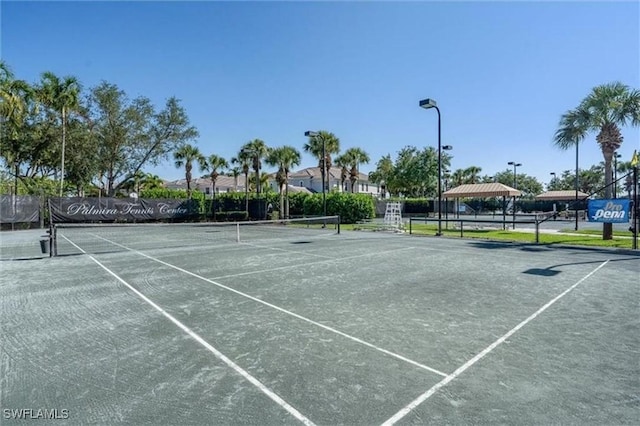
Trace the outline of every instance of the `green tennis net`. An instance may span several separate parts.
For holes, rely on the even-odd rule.
[[[87,253],[101,253],[134,250],[148,250],[187,247],[203,247],[246,242],[289,240],[304,240],[340,233],[339,216],[318,217],[263,221],[210,223],[111,223],[91,224],[81,223],[55,224],[53,235],[53,255],[58,256]]]

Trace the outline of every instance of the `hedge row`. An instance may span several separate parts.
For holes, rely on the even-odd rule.
[[[205,194],[194,191],[191,198],[197,202],[199,215],[203,218],[211,219],[215,217],[216,221],[230,221],[252,219],[263,219],[267,217],[267,208],[270,203],[273,212],[285,211],[280,205],[280,193],[264,193],[258,198],[255,193],[248,193],[248,204],[244,192],[237,192],[216,194],[216,199],[205,199]],[[342,223],[353,223],[375,217],[375,200],[370,195],[332,192],[326,194],[326,215],[339,215]],[[320,216],[324,214],[323,194],[291,193],[289,197],[289,217],[310,216]],[[155,189],[147,191],[141,191],[140,198],[160,198],[183,199],[187,197],[186,190]]]
[[[341,193],[333,192],[326,195],[326,214],[331,216],[334,215],[339,215],[342,223],[355,223],[362,220],[370,219],[375,217],[375,201],[370,195],[364,194]],[[322,194],[307,195],[304,201],[304,216],[316,216],[324,214]]]

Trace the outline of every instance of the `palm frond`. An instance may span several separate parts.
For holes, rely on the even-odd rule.
[[[560,148],[564,150],[571,148],[583,140],[586,136],[589,130],[589,121],[590,115],[588,110],[579,107],[577,109],[568,111],[561,116],[559,127],[554,136],[554,143]]]

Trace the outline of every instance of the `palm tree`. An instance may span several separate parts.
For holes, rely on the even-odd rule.
[[[30,102],[33,98],[33,90],[31,86],[24,81],[15,79],[14,75],[4,61],[0,61],[0,126],[2,127],[3,133],[0,143],[0,152],[5,159],[8,167],[13,167],[14,183],[13,196],[17,195],[17,185],[20,167],[24,159],[24,154],[25,147],[20,138],[20,130],[24,124],[25,117],[28,111]]]
[[[255,139],[248,142],[241,148],[241,151],[247,153],[252,160],[252,166],[254,173],[254,181],[256,184],[256,197],[259,201],[263,186],[260,172],[262,164],[262,160],[268,155],[269,149],[266,145],[265,142],[259,139]],[[262,216],[262,211],[260,203],[258,209],[258,216]],[[258,218],[262,220],[262,217]]]
[[[252,167],[254,171],[254,177],[259,176],[262,164],[262,160],[268,155],[269,149],[266,145],[265,142],[259,139],[255,139],[245,144],[241,150],[249,154],[252,160]],[[259,187],[256,188],[258,194],[259,196],[260,191]]]
[[[376,171],[370,172],[369,177],[371,181],[379,185],[382,190],[383,197],[386,197],[387,191],[391,195],[397,195],[397,187],[394,176],[395,167],[390,155],[388,154],[378,161],[376,165]]]
[[[185,171],[185,176],[187,187],[187,194],[189,199],[191,199],[191,190],[192,170],[194,161],[198,164],[200,169],[206,169],[206,159],[199,149],[189,144],[185,144],[174,153],[175,164],[176,168],[182,168],[184,165]]]
[[[341,168],[341,192],[346,191],[345,183],[349,175],[349,161],[348,157],[343,154],[336,157],[334,161],[337,166]]]
[[[270,174],[266,172],[260,172],[259,182],[256,181],[256,175],[252,174],[250,178],[250,185],[253,190],[257,190],[259,184],[261,194],[270,191],[271,189],[269,185],[269,178]]]
[[[452,174],[450,179],[452,184],[456,186],[462,185],[465,181],[466,177],[466,171],[463,169],[456,169]]]
[[[360,148],[355,147],[347,149],[343,155],[347,160],[348,165],[350,166],[350,170],[351,192],[354,193],[357,185],[357,181],[359,176],[359,165],[363,163],[369,163],[370,159],[368,155],[365,151]]]
[[[141,181],[144,177],[144,173],[140,170],[138,170],[125,181],[122,184],[121,188],[129,192],[135,192],[139,194],[141,185]]]
[[[52,72],[46,72],[42,74],[41,83],[41,94],[43,103],[49,107],[60,113],[62,128],[61,163],[60,196],[62,197],[64,185],[65,165],[65,152],[66,136],[67,118],[69,112],[78,109],[79,105],[79,96],[81,88],[78,80],[74,77],[68,76],[61,79]]]
[[[631,161],[619,161],[618,164],[618,172],[624,176],[625,178],[624,182],[622,183],[625,191],[627,191],[628,197],[631,200],[631,194],[633,187],[633,173],[634,166],[631,165]]]
[[[276,180],[280,189],[280,218],[289,218],[289,211],[288,176],[292,167],[299,165],[301,161],[301,154],[296,148],[286,145],[284,146],[275,148],[270,150],[270,152],[265,161],[272,166],[277,166],[278,170],[276,174]],[[285,195],[283,200],[283,186]],[[286,204],[285,206],[284,199],[286,199]]]
[[[230,161],[234,164],[239,164],[243,174],[244,174],[245,196],[245,211],[249,212],[248,211],[248,202],[249,180],[248,175],[249,173],[252,154],[248,153],[247,151],[241,150],[237,157],[233,157]]]
[[[591,132],[597,132],[596,140],[600,147],[603,154],[605,165],[605,198],[611,198],[612,194],[611,186],[612,180],[611,165],[614,152],[620,148],[623,138],[620,131],[620,127],[624,127],[628,123],[632,126],[640,126],[640,90],[633,89],[619,82],[615,82],[594,87],[590,94],[584,98],[577,108],[569,111],[562,115],[554,139],[555,144],[560,148],[565,150],[577,145]],[[612,239],[612,223],[603,223],[603,240]]]
[[[308,141],[303,147],[304,151],[310,153],[319,160],[318,166],[321,170],[323,185],[324,186],[323,191],[326,190],[326,184],[328,180],[324,177],[329,174],[332,163],[331,154],[338,154],[340,150],[340,140],[333,133],[325,131],[320,131],[314,136],[310,136]],[[324,162],[323,159],[323,146],[325,155]],[[325,166],[323,169],[323,162]]]
[[[482,170],[482,168],[477,166],[471,166],[463,170],[463,172],[465,176],[465,179],[466,183],[475,184],[479,179],[479,174]]]
[[[142,177],[139,182],[140,188],[144,190],[148,190],[160,188],[164,188],[164,181],[157,175],[150,173],[144,173]]]
[[[142,191],[151,189],[162,188],[164,184],[163,180],[159,176],[149,173],[144,173],[139,170],[122,183],[121,188],[129,191],[138,193],[139,197]]]
[[[242,172],[240,168],[236,166],[230,169],[228,175],[234,178],[234,191],[237,191],[238,183],[238,177],[241,173]],[[234,156],[233,158],[232,156],[231,163],[234,164],[238,161],[237,160]]]
[[[8,66],[5,61],[0,60],[0,122],[4,125],[7,123],[13,124],[13,131],[21,124],[27,109],[27,103],[32,91],[30,86],[24,81],[15,79],[14,75]]]
[[[210,177],[212,184],[212,199],[211,208],[213,219],[215,221],[215,207],[214,205],[215,197],[216,181],[219,174],[218,170],[221,170],[229,167],[229,164],[226,159],[215,154],[213,154],[207,158],[207,165],[206,169],[210,169]]]

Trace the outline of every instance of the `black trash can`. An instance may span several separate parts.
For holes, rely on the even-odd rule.
[[[41,252],[44,254],[48,254],[49,252],[49,244],[50,240],[48,235],[46,236],[42,236],[40,240],[40,244]]]

